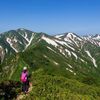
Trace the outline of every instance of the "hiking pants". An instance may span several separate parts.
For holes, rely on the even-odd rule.
[[[24,92],[28,92],[28,88],[29,88],[28,82],[23,82],[22,85],[22,91]]]

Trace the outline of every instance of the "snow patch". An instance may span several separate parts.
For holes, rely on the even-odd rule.
[[[59,65],[57,62],[53,61],[53,62],[55,65]]]
[[[61,48],[59,48],[60,53],[61,53],[65,56],[64,50]]]
[[[71,43],[73,42],[67,37],[66,38],[65,36],[64,41]]]
[[[17,42],[17,40],[15,36],[13,41],[16,42]]]
[[[60,35],[56,35],[55,38],[62,39],[60,38],[64,35],[62,34]]]
[[[100,46],[100,42],[98,42],[99,47]]]
[[[75,46],[79,47],[78,43],[76,41],[72,41],[77,45]]]
[[[73,74],[76,75],[76,73]]]
[[[20,44],[24,44],[20,41],[19,42]]]
[[[100,39],[100,35],[97,35],[97,36],[92,39],[99,40]]]
[[[72,51],[73,56],[77,59],[78,59],[77,55],[73,52]]]
[[[58,45],[55,41],[51,39],[46,37],[43,35],[42,38],[44,40],[49,44],[53,45],[53,46],[57,47]]]
[[[28,36],[26,32],[25,31],[25,36],[23,36],[29,43],[29,40],[27,36]]]
[[[91,59],[95,67],[97,67],[96,61],[91,55],[89,51],[85,51],[87,54]]]
[[[1,46],[0,46],[1,49],[3,47]]]
[[[65,50],[68,54],[71,58],[71,54],[69,50],[65,49]]]
[[[82,39],[77,36],[76,35],[72,33],[68,33],[67,36],[68,38],[72,39],[72,40],[76,38],[77,40],[82,41]]]
[[[72,72],[74,71],[68,68],[65,69],[67,70],[74,74],[75,75],[77,74],[74,72]]]
[[[74,51],[75,51],[75,49],[67,44],[66,42],[62,41],[54,40],[57,42],[62,45],[65,45],[66,46]]]
[[[42,55],[46,58],[49,58],[45,55]]]
[[[71,68],[73,67],[69,64],[66,64]]]
[[[27,39],[27,34],[26,31],[24,35],[20,34],[28,43],[29,41],[28,37]]]
[[[81,61],[84,62],[86,62],[84,60],[80,58]]]
[[[78,47],[80,46],[78,44],[80,40],[81,43],[82,39],[81,38],[77,36],[72,33],[68,33],[64,39],[64,41],[74,44],[73,43]]]
[[[26,49],[31,43],[34,37],[34,33],[32,33],[32,35],[29,41],[28,42],[28,43],[25,48]]]
[[[18,53],[18,51],[15,47],[14,49],[12,42],[11,44],[11,39],[10,38],[6,38],[6,40],[9,44],[12,49],[17,53]]]
[[[73,73],[73,71],[71,69],[67,68],[65,69]]]
[[[54,50],[47,46],[48,49],[56,53]]]

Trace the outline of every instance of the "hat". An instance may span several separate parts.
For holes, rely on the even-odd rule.
[[[23,70],[27,70],[27,67],[24,67]]]

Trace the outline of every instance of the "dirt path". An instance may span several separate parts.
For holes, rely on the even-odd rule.
[[[28,95],[28,93],[32,91],[32,84],[30,84],[30,87],[27,94],[21,94],[17,96],[16,100],[20,100],[24,98],[24,97]]]

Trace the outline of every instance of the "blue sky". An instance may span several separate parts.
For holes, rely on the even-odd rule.
[[[74,32],[80,35],[100,33],[100,0],[0,0],[0,33],[3,32],[13,29],[21,28],[25,28],[33,31],[40,32],[44,32],[50,34],[56,34],[66,32]]]

